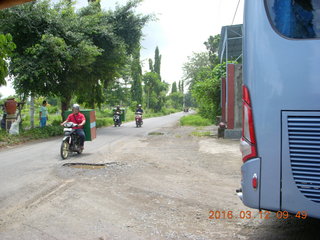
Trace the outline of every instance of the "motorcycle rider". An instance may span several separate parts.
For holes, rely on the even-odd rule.
[[[122,122],[121,123],[121,118],[122,110],[120,109],[120,105],[117,105],[116,109],[114,109],[114,115],[118,115],[119,117],[120,125]]]
[[[136,122],[139,121],[140,121],[140,127],[143,123],[143,118],[142,120],[143,110],[141,104],[139,104],[137,109],[136,110]],[[138,128],[138,123],[137,126]]]
[[[74,104],[72,107],[72,111],[73,111],[61,125],[62,126],[66,123],[68,122],[72,122],[78,125],[77,127],[73,127],[73,130],[74,128],[76,133],[80,138],[80,147],[82,151],[84,148],[85,134],[83,128],[83,127],[86,122],[85,116],[81,113],[80,112],[80,107],[78,104]]]
[[[136,113],[140,113],[142,116],[143,112],[142,106],[143,105],[139,104],[137,110],[136,108]]]

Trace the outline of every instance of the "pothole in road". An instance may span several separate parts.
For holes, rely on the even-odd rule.
[[[164,133],[160,132],[149,132],[148,135],[154,135],[159,136],[160,135],[164,135]]]
[[[89,170],[101,169],[111,165],[120,165],[119,163],[115,162],[109,162],[111,163],[99,164],[82,163],[66,163],[61,166],[66,167],[77,168],[84,169],[91,169]]]

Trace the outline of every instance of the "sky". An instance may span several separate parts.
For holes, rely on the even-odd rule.
[[[144,0],[137,9],[137,12],[143,14],[155,14],[157,17],[157,21],[149,22],[143,30],[144,36],[142,43],[141,58],[143,67],[143,71],[148,71],[148,58],[154,59],[154,52],[157,45],[162,56],[161,63],[161,76],[163,80],[169,83],[181,80],[183,76],[182,68],[184,63],[188,61],[188,56],[191,56],[193,52],[201,52],[206,50],[203,43],[212,35],[220,34],[222,26],[234,24],[239,24],[243,22],[243,10],[244,0]],[[125,4],[128,0],[101,0],[101,5],[104,10],[114,9],[117,2],[120,6]],[[14,90],[10,87],[10,80],[7,87],[0,87],[0,92],[3,97],[14,94]],[[87,5],[87,0],[76,0],[76,8],[80,8]],[[236,15],[235,14],[238,3],[239,5]]]

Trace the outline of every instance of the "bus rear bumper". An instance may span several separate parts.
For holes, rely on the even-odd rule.
[[[236,192],[237,196],[239,197],[242,202],[243,200],[243,195],[241,187],[240,189],[237,189]]]
[[[241,187],[242,185],[241,191],[238,195],[242,200],[244,204],[245,205],[249,207],[259,209],[260,207],[260,162],[261,162],[260,158],[255,158],[249,160],[242,165],[241,170],[242,177],[241,182]]]

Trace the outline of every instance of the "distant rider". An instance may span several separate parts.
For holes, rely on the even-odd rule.
[[[66,120],[62,123],[61,122],[62,127],[65,123],[70,122],[72,122],[78,125],[77,127],[73,127],[73,130],[74,128],[76,133],[80,138],[80,147],[82,151],[84,148],[85,134],[83,128],[86,122],[85,116],[81,113],[80,112],[80,107],[78,104],[74,104],[72,108],[73,113],[70,114]]]
[[[121,124],[121,118],[122,110],[120,109],[120,105],[117,105],[116,109],[114,111],[114,115],[118,115],[119,116],[119,120]]]
[[[143,112],[142,106],[143,105],[139,104],[137,110],[136,108],[136,113],[140,113],[142,116]]]

